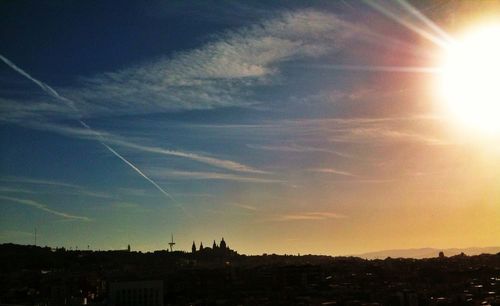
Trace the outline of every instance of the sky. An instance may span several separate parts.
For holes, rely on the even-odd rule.
[[[230,247],[244,254],[276,253],[346,255],[386,249],[429,247],[500,246],[500,150],[498,135],[480,132],[457,122],[437,94],[437,67],[445,40],[486,13],[499,13],[499,2],[399,1],[185,1],[29,1],[0,1],[0,241],[33,245],[35,227],[38,245],[85,249],[124,249],[129,243],[133,250],[148,251],[166,249],[172,233],[179,250],[189,250],[193,241],[207,245],[224,237]]]

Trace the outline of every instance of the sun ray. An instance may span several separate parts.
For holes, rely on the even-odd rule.
[[[411,14],[423,22],[429,27],[433,30],[439,35],[446,41],[449,42],[447,43],[453,42],[454,39],[445,31],[427,17],[417,9],[407,2],[408,1],[402,0],[396,0],[397,3],[405,9]]]
[[[430,33],[407,20],[406,20],[382,5],[377,3],[374,1],[365,1],[364,2],[377,11],[383,15],[405,27],[441,47],[445,47],[447,45],[447,41],[442,38]]]

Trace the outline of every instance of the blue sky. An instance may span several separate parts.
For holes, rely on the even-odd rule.
[[[495,151],[487,160],[483,149],[472,149],[443,116],[432,89],[433,75],[422,71],[436,64],[438,46],[426,36],[390,16],[399,16],[431,33],[432,29],[397,1],[355,2],[348,1],[276,2],[143,2],[5,1],[0,6],[1,55],[0,76],[0,210],[0,241],[32,244],[34,227],[38,230],[41,245],[102,249],[124,248],[129,242],[134,250],[164,249],[172,232],[181,248],[188,250],[193,240],[207,244],[224,236],[231,246],[246,253],[300,253],[347,254],[385,248],[431,246],[491,245],[500,242],[491,229],[478,228],[477,224],[499,216],[498,192],[487,183],[498,176]],[[443,27],[449,26],[454,5],[419,2],[417,8]],[[481,211],[464,228],[474,228],[466,240],[453,229],[475,210]]]

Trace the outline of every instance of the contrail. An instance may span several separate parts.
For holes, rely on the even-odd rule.
[[[150,178],[145,174],[137,167],[121,155],[111,147],[105,143],[102,139],[102,137],[98,132],[97,134],[98,140],[105,148],[111,152],[129,166],[140,175],[145,179],[148,181],[162,193],[169,198],[175,202],[176,202],[176,200],[153,180]],[[93,131],[90,126],[89,126],[84,122],[82,120],[78,120],[80,124],[91,131]]]
[[[80,119],[76,120],[85,128],[97,135],[97,141],[106,148],[110,152],[121,160],[141,176],[149,182],[158,190],[163,194],[174,202],[178,204],[178,203],[171,195],[145,174],[136,166],[124,157],[111,147],[105,143],[103,138],[99,132],[95,131],[86,123]],[[41,81],[36,79],[2,55],[0,53],[0,59],[11,68],[37,85],[45,92],[51,96],[63,102],[76,112],[78,113],[78,109],[76,108],[75,103],[71,100],[67,98],[62,96],[54,89],[48,85]]]

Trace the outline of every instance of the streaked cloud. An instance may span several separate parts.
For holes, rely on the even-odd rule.
[[[456,140],[450,139],[449,135],[445,135],[440,131],[433,129],[431,123],[439,122],[440,118],[432,116],[415,116],[413,117],[347,118],[305,119],[295,122],[289,121],[284,123],[292,128],[296,126],[301,128],[309,133],[316,132],[322,132],[330,142],[334,143],[373,144],[381,145],[391,143],[413,143],[425,145],[438,146],[457,145]],[[428,122],[428,128],[417,128],[414,126]]]
[[[237,203],[233,203],[230,205],[241,208],[245,210],[252,211],[257,211],[258,209],[254,206],[248,205]]]
[[[257,98],[253,92],[256,87],[275,83],[280,74],[280,65],[288,61],[309,58],[316,58],[330,53],[341,47],[344,40],[356,34],[357,30],[334,14],[312,10],[299,10],[284,13],[256,24],[213,36],[211,41],[198,48],[177,53],[174,55],[136,64],[127,68],[80,78],[79,82],[70,87],[58,88],[58,93],[74,102],[80,114],[86,117],[102,114],[154,113],[168,111],[208,109],[231,106],[247,107],[262,103],[261,98]],[[42,101],[8,101],[2,105],[0,118],[19,118],[61,115],[75,117],[74,109],[59,104],[52,98],[47,98]],[[56,91],[41,82],[42,89]]]
[[[27,189],[19,188],[15,188],[0,186],[0,194],[3,193],[19,193],[32,194],[36,192]]]
[[[326,139],[331,143],[373,144],[410,143],[439,146],[458,145],[457,139],[453,139],[437,128],[446,122],[444,118],[430,114],[425,115],[386,117],[362,117],[346,118],[340,117],[283,119],[283,120],[264,121],[260,124],[227,124],[201,125],[200,128],[226,129],[244,131],[252,135],[293,136],[294,143],[276,144],[246,144],[250,148],[272,151],[295,152],[321,152],[334,154],[344,157],[353,157],[349,152],[341,152],[328,148],[328,143],[324,144]],[[314,140],[316,144],[311,145]]]
[[[264,171],[258,170],[246,165],[233,161],[220,159],[195,153],[172,150],[162,148],[153,146],[149,146],[141,145],[122,140],[109,138],[109,141],[115,144],[134,149],[144,152],[153,153],[184,158],[192,160],[209,165],[216,167],[239,172],[258,173],[267,173]]]
[[[380,144],[384,142],[399,142],[420,143],[430,145],[449,145],[453,143],[433,136],[411,131],[388,129],[384,127],[372,127],[370,128],[358,128],[347,130],[342,130],[336,131],[335,135],[330,136],[329,139],[332,142],[342,142],[361,143],[374,142]]]
[[[0,177],[0,181],[12,183],[32,184],[39,185],[44,185],[62,187],[78,189],[82,187],[74,184],[57,181],[52,180],[40,179],[29,178],[21,177]]]
[[[67,117],[72,115],[68,113],[68,108],[64,105],[57,103],[50,98],[42,96],[37,99],[30,98],[21,101],[17,100],[0,98],[0,121],[9,122],[15,122],[25,120],[28,118],[31,120],[36,119],[40,119],[54,117]]]
[[[332,174],[346,176],[352,177],[356,177],[357,176],[349,172],[335,169],[333,168],[311,168],[313,169],[308,169],[308,171],[313,172],[327,174]]]
[[[38,179],[21,177],[0,177],[0,181],[13,186],[0,186],[0,193],[14,193],[37,194],[47,194],[70,195],[91,197],[100,198],[113,198],[113,195],[105,192],[97,191],[89,191],[85,187],[74,184],[51,180]],[[35,185],[36,187],[32,186],[31,189],[26,188],[25,185]],[[41,186],[45,186],[45,188],[40,188]],[[53,188],[46,188],[51,187]]]
[[[320,220],[339,219],[344,219],[348,217],[346,215],[330,212],[303,212],[299,213],[294,213],[278,215],[265,220],[267,221],[276,222],[299,221],[316,221]]]
[[[35,124],[32,124],[33,127],[58,133],[69,136],[73,136],[82,138],[91,139],[98,137],[109,143],[142,152],[178,157],[187,159],[219,168],[240,172],[257,173],[268,173],[265,171],[259,170],[247,165],[230,160],[222,159],[197,153],[175,150],[168,149],[156,146],[151,146],[135,143],[127,140],[123,137],[115,135],[110,133],[67,126],[43,123],[39,123]]]
[[[324,148],[309,146],[304,146],[295,144],[281,145],[260,145],[248,144],[247,147],[254,149],[266,150],[271,151],[293,152],[300,153],[311,153],[315,152],[326,153],[337,155],[343,157],[349,158],[350,156],[348,154],[334,150]]]
[[[50,208],[46,205],[33,200],[18,198],[4,196],[0,196],[0,199],[11,202],[32,207],[51,214],[61,217],[65,219],[84,221],[91,221],[93,220],[89,218],[84,216],[73,215],[65,212],[55,210]]]
[[[172,111],[186,109],[208,109],[216,107],[237,106],[248,106],[260,102],[247,90],[253,86],[267,84],[273,81],[270,77],[279,73],[279,63],[293,59],[322,56],[336,49],[344,38],[353,33],[345,28],[346,23],[335,15],[312,10],[305,10],[286,13],[258,24],[216,36],[214,40],[197,49],[181,52],[173,56],[113,72],[109,72],[82,79],[77,88],[65,89],[65,93],[82,104],[91,104],[93,108],[86,108],[87,113],[108,111],[112,105],[112,112],[146,112]]]
[[[285,183],[285,181],[277,179],[269,178],[246,176],[233,174],[214,172],[183,171],[163,169],[150,169],[150,173],[155,177],[159,179],[163,178],[185,180],[185,179],[196,180],[219,180],[232,181],[254,183]]]

